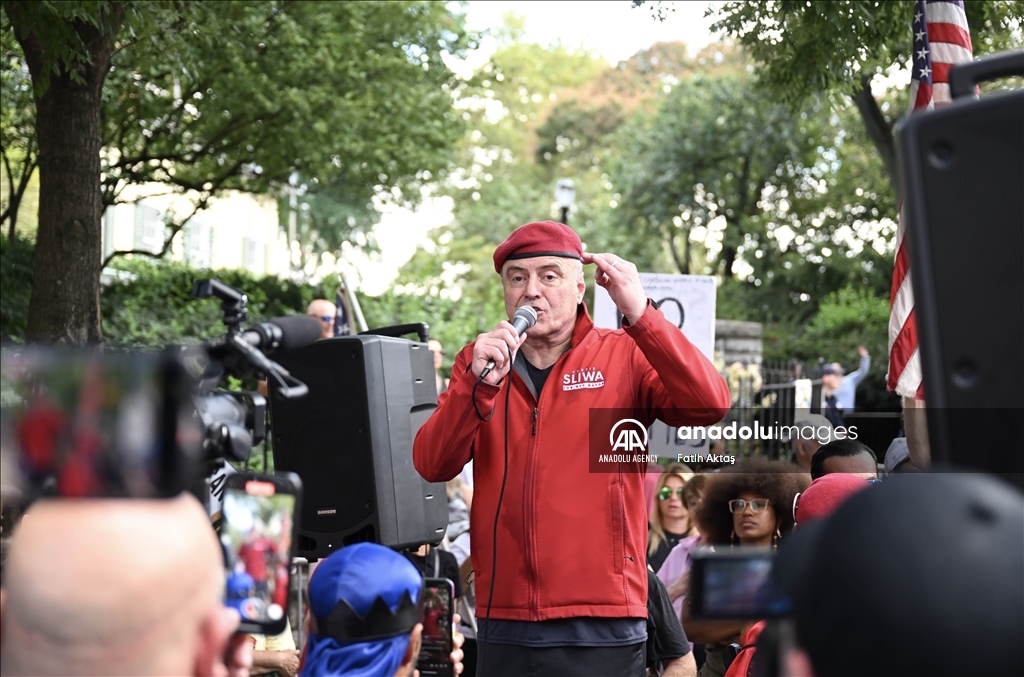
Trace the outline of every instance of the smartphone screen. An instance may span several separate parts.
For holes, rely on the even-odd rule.
[[[761,549],[750,550],[739,548],[721,553],[695,553],[691,567],[691,614],[697,618],[743,619],[758,619],[779,617],[789,612],[791,606],[788,597],[775,586],[770,575],[773,562],[772,552]]]
[[[300,497],[301,484],[296,474],[274,476],[251,473],[238,473],[229,476],[226,481],[223,497],[220,537],[225,555],[226,585],[225,603],[238,611],[242,619],[241,631],[270,635],[278,634],[285,629],[289,599],[291,558],[295,528],[294,520]]]
[[[189,487],[193,457],[198,451],[198,432],[190,422],[189,390],[191,385],[182,363],[169,353],[120,352],[90,349],[32,347],[4,348],[0,370],[0,442],[4,459],[3,498],[26,504],[41,496],[82,497],[127,497],[144,498],[172,496]],[[180,446],[188,439],[196,440],[196,445]]]
[[[452,676],[454,668],[450,658],[453,647],[452,625],[454,610],[454,583],[446,578],[427,578],[424,582],[424,611],[422,645],[417,666],[421,675],[442,676]]]

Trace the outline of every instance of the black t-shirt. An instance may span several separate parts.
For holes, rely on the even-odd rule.
[[[646,656],[647,666],[652,667],[659,662],[677,658],[690,653],[690,645],[664,585],[652,570],[647,569],[649,588],[647,606],[648,610]]]
[[[409,553],[403,553],[413,563],[425,578],[447,578],[453,582],[455,597],[461,597],[463,593],[458,562],[454,554],[445,550],[437,549],[433,549],[424,557]],[[438,555],[437,564],[437,570],[435,570],[435,551]]]
[[[545,369],[541,369],[534,366],[526,359],[524,354],[524,361],[526,365],[527,371],[534,385],[538,398],[547,378],[552,371],[553,365]]]
[[[664,531],[666,539],[662,539],[656,552],[652,555],[648,555],[647,561],[656,573],[661,567],[671,551],[678,543],[681,540],[688,536],[685,534],[676,534]],[[649,533],[649,542],[651,537],[651,533]]]

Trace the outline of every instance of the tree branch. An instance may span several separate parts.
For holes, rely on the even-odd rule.
[[[155,259],[162,259],[170,250],[174,238],[184,227],[191,218],[200,211],[207,208],[209,200],[227,179],[234,175],[244,162],[239,159],[229,170],[216,181],[204,195],[197,200],[191,213],[184,219],[174,224],[160,251],[155,253],[148,250],[116,250],[106,257],[102,263],[101,268],[105,268],[114,258],[131,254],[149,257]]]
[[[8,233],[10,240],[16,239],[16,230],[17,218],[22,199],[37,165],[37,159],[34,154],[34,138],[30,136],[25,152],[25,158],[22,163],[22,167],[17,187],[14,185],[13,176],[8,155],[6,153],[2,154],[3,163],[6,170],[10,190],[8,207],[0,215],[0,223],[9,218]]]
[[[860,86],[853,95],[853,99],[861,118],[868,136],[882,159],[891,184],[897,196],[901,195],[901,190],[895,148],[895,144],[891,126],[886,120],[875,99],[871,92],[870,85],[870,79],[866,76],[862,76]]]
[[[171,230],[159,252],[154,252],[147,250],[136,249],[128,250],[115,250],[102,261],[101,268],[106,268],[114,258],[129,255],[137,255],[144,256],[155,259],[161,259],[165,256],[172,246],[173,240],[195,214],[207,207],[209,196],[205,196],[196,202],[192,211],[185,219],[173,223]]]
[[[670,233],[668,239],[672,256],[675,263],[680,273],[685,275],[689,274],[689,257],[687,252],[681,257],[676,245],[675,236]],[[686,232],[687,238],[688,243],[688,232]]]

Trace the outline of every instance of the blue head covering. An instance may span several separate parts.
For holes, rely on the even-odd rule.
[[[403,556],[385,547],[370,543],[359,543],[337,551],[324,560],[316,569],[309,585],[310,612],[314,617],[327,618],[342,600],[346,601],[358,615],[366,615],[377,598],[381,597],[395,613],[406,592],[414,601],[419,598],[423,580],[413,564]],[[405,633],[383,639],[343,643],[334,638],[311,632],[308,639],[305,657],[300,677],[328,677],[344,675],[355,677],[391,677],[397,669],[409,645],[409,635]]]

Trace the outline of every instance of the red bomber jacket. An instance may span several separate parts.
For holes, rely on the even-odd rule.
[[[475,377],[470,370],[473,345],[466,346],[456,357],[448,390],[440,396],[438,407],[417,433],[413,448],[414,466],[427,481],[447,481],[460,473],[467,461],[474,459],[474,497],[471,514],[472,559],[475,572],[478,616],[485,616],[491,580],[495,511],[503,480],[506,425],[508,442],[508,475],[497,528],[497,564],[490,618],[529,621],[577,617],[646,618],[647,577],[646,572],[647,519],[644,499],[642,463],[629,472],[591,473],[588,441],[590,409],[630,408],[647,413],[643,425],[653,422],[656,409],[669,425],[710,425],[723,419],[731,405],[728,386],[705,356],[648,301],[648,308],[636,324],[619,330],[596,328],[582,304],[578,313],[570,348],[557,359],[538,398],[520,355],[507,377],[497,385],[479,384],[476,389],[477,408],[485,416],[493,410],[493,416],[485,423],[475,411],[472,400]]]

